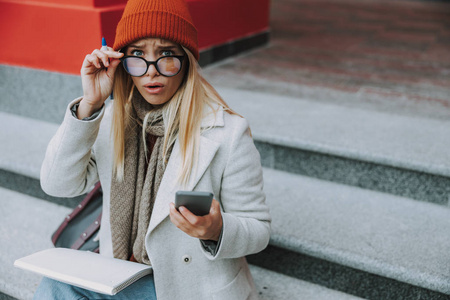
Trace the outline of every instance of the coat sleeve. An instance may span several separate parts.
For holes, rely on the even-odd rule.
[[[223,209],[222,216],[223,220],[222,237],[218,251],[214,256],[205,251],[208,258],[212,260],[227,258],[236,258],[241,257],[262,251],[268,244],[270,237],[270,228],[271,218],[269,213],[269,209],[265,202],[265,194],[263,191],[263,176],[259,153],[256,148],[250,135],[250,131],[246,120],[240,117],[234,116],[237,121],[237,125],[234,129],[232,138],[228,140],[230,144],[229,156],[223,175],[220,196],[220,201]]]
[[[96,139],[104,112],[104,107],[95,119],[88,121],[79,120],[72,115],[70,108],[82,99],[80,98],[71,102],[68,107],[63,122],[50,142],[47,148],[45,156],[41,169],[40,179],[42,189],[48,194],[57,197],[74,197],[85,193],[98,181],[98,177],[95,158],[91,149]]]

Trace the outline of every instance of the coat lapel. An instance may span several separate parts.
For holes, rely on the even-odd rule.
[[[179,170],[181,166],[181,159],[180,146],[178,140],[176,141],[158,191],[151,217],[147,235],[160,223],[169,215],[169,204],[175,201],[175,193],[179,190],[186,190],[190,191],[194,189],[197,184],[210,164],[220,146],[220,143],[201,136],[200,139],[198,163],[195,173],[191,175],[190,179],[186,187],[179,186],[176,182]],[[212,127],[223,126],[223,110],[219,109],[214,119],[210,114],[206,114],[202,122],[202,127]]]

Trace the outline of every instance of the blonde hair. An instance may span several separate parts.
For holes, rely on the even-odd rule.
[[[183,49],[187,55],[188,67],[183,81],[177,91],[164,107],[163,116],[165,127],[164,144],[163,149],[165,162],[167,163],[167,155],[170,148],[179,140],[181,156],[181,164],[177,180],[178,184],[185,186],[189,181],[191,174],[195,172],[198,159],[198,153],[201,130],[201,124],[204,106],[208,104],[212,109],[216,104],[231,114],[236,114],[226,103],[214,88],[204,78],[200,72],[200,68],[193,54],[183,46]],[[134,126],[131,114],[131,100],[135,89],[131,78],[122,67],[118,67],[115,74],[114,83],[114,89],[113,114],[111,132],[114,143],[113,166],[114,174],[118,180],[123,180],[124,174],[125,150],[125,129],[130,126]]]

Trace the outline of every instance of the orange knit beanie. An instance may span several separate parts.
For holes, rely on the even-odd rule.
[[[199,57],[197,35],[197,31],[194,25],[185,0],[129,0],[125,8],[123,15],[116,28],[116,35],[113,47],[116,51],[137,40],[148,37],[156,37],[166,39],[177,43],[189,49],[198,61]]]

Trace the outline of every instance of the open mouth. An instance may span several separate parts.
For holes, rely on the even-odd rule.
[[[145,86],[144,86],[147,91],[151,93],[157,93],[161,92],[164,86],[165,85],[163,85],[159,83],[151,83],[153,84],[149,84]]]
[[[154,84],[150,84],[145,86],[147,88],[158,88],[163,87],[163,85],[158,83]]]

